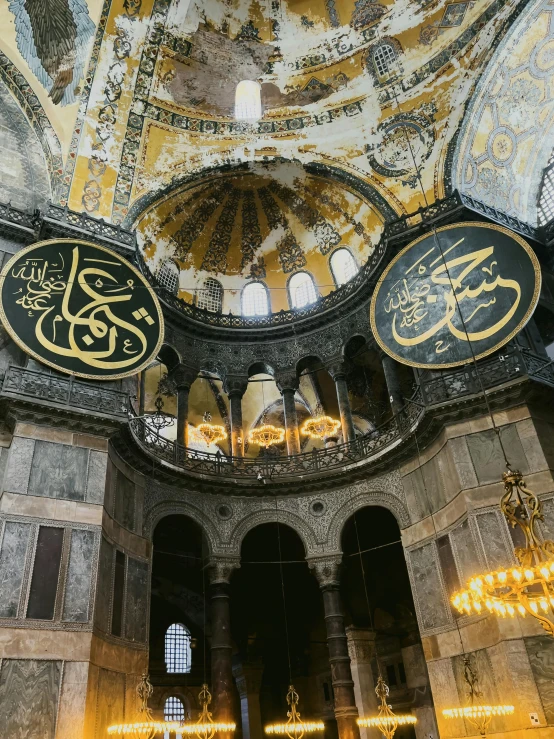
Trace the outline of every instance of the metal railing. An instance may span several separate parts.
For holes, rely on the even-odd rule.
[[[10,365],[4,375],[0,391],[0,395],[6,397],[22,397],[38,401],[44,401],[60,406],[71,407],[104,416],[106,415],[123,419],[128,416],[129,398],[127,393],[114,389],[81,381],[71,376],[66,377],[36,370]]]

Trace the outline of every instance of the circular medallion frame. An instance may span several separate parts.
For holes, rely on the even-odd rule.
[[[492,223],[469,221],[450,224],[426,233],[403,248],[391,261],[380,276],[373,292],[370,304],[370,324],[372,333],[377,343],[384,352],[402,364],[422,369],[446,369],[465,365],[493,354],[511,340],[526,324],[535,310],[541,290],[541,269],[536,254],[523,238],[509,229]],[[474,350],[475,340],[464,339],[471,350],[469,355],[455,361],[435,362],[413,361],[393,350],[383,338],[378,326],[377,314],[383,305],[377,305],[381,298],[380,292],[386,282],[396,280],[398,274],[394,272],[395,268],[409,251],[426,240],[434,241],[435,234],[443,233],[457,229],[470,229],[468,228],[489,229],[499,233],[517,243],[530,262],[534,278],[532,295],[528,295],[525,309],[515,325],[509,327],[502,339],[483,350]],[[455,247],[445,244],[440,246],[440,258],[444,262],[445,252],[442,247],[448,251]],[[467,337],[466,321],[462,319],[462,326]],[[452,279],[447,268],[446,273],[452,287]],[[456,297],[456,307],[459,312],[459,304]],[[420,257],[416,264],[424,258]],[[530,268],[528,277],[532,273]]]
[[[43,364],[65,374],[92,380],[109,381],[134,376],[150,364],[157,355],[164,341],[164,317],[159,301],[154,291],[141,272],[124,257],[106,247],[90,242],[78,239],[52,239],[35,243],[24,248],[14,254],[4,266],[0,275],[0,319],[3,326],[15,343],[31,357]],[[89,249],[97,250],[109,256],[112,261],[116,259],[120,261],[118,265],[131,277],[136,278],[140,287],[147,290],[150,312],[146,311],[148,318],[141,316],[140,320],[144,320],[150,334],[158,327],[157,337],[153,337],[147,342],[149,346],[140,354],[145,358],[127,371],[108,374],[95,374],[77,369],[66,367],[42,355],[25,341],[14,328],[6,312],[4,291],[12,269],[20,263],[23,269],[26,261],[33,252],[57,245],[83,246]],[[108,263],[108,260],[93,260]],[[131,309],[133,301],[129,301]]]

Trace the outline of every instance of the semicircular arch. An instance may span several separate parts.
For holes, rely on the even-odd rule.
[[[220,548],[221,540],[217,529],[213,522],[205,512],[191,502],[179,501],[170,501],[160,503],[149,510],[144,522],[143,529],[144,536],[152,541],[156,525],[164,518],[171,515],[182,515],[188,517],[200,526],[205,537],[208,547],[208,555],[212,555]]]
[[[300,516],[286,510],[268,507],[261,510],[258,510],[250,514],[241,520],[233,530],[230,537],[230,544],[232,552],[235,556],[240,556],[242,543],[247,533],[258,526],[267,523],[280,523],[288,526],[294,530],[299,536],[303,544],[306,557],[313,556],[319,552],[315,533]]]

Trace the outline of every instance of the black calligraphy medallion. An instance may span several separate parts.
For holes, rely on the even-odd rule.
[[[143,276],[130,264],[114,252],[95,244],[69,239],[60,239],[34,244],[17,253],[5,266],[0,277],[0,317],[5,328],[20,347],[33,357],[57,370],[80,377],[109,380],[133,375],[149,364],[156,356],[163,340],[163,315],[156,296]]]
[[[371,300],[370,317],[372,331],[381,348],[401,363],[421,368],[444,368],[458,366],[489,355],[504,345],[523,328],[534,310],[540,293],[541,275],[538,260],[529,245],[518,235],[503,227],[487,223],[469,222],[449,225],[416,240],[398,254],[380,277]]]

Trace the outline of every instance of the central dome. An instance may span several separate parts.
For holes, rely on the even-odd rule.
[[[354,275],[372,253],[382,231],[383,218],[376,208],[347,186],[334,180],[307,173],[300,165],[289,163],[254,164],[239,171],[213,173],[173,192],[151,205],[138,220],[137,231],[146,262],[161,284],[171,290],[182,300],[225,312],[241,313],[241,291],[250,281],[259,282],[265,287],[269,298],[269,313],[298,306],[291,297],[290,284],[311,278],[315,289],[314,299],[328,294]],[[202,304],[202,295],[219,283],[222,299],[219,303]],[[345,274],[338,268],[346,259],[349,266]],[[342,249],[340,261],[334,253]]]

